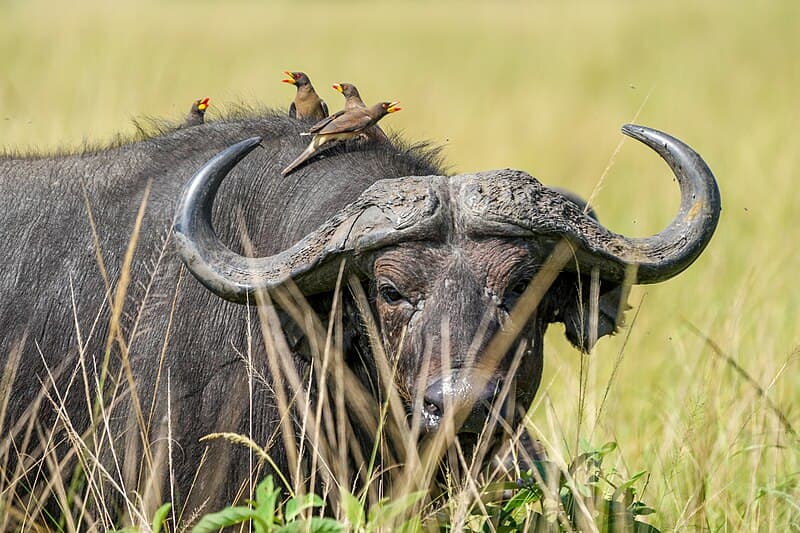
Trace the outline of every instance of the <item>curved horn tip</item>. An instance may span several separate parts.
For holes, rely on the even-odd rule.
[[[646,127],[631,123],[626,123],[621,127],[621,131],[629,135],[633,134],[637,129],[647,129]]]
[[[204,205],[206,197],[214,195],[219,184],[229,171],[262,142],[261,136],[254,136],[232,145],[220,152],[210,160],[205,163],[185,184],[178,203],[176,222],[174,226],[177,231],[182,232],[189,227],[189,223],[194,217],[194,211],[200,205]]]
[[[633,124],[626,124],[621,127],[622,133],[645,144],[660,153],[669,145],[689,148],[693,152],[685,143],[662,131],[644,126]]]
[[[622,133],[630,137],[643,142],[647,142],[657,136],[661,136],[666,135],[662,132],[651,128],[630,123],[622,125],[621,129]]]
[[[237,163],[253,150],[257,146],[261,144],[262,140],[262,136],[254,136],[236,143],[230,146],[217,155],[228,154],[234,154]]]
[[[262,142],[262,136],[255,136],[244,140],[234,145],[243,149],[246,149],[248,152],[254,148]]]

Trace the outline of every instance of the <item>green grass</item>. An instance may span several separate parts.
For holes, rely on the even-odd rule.
[[[445,154],[456,172],[509,167],[527,170],[548,184],[567,187],[589,197],[622,139],[618,126],[632,120],[673,133],[700,151],[718,178],[723,200],[723,217],[708,250],[686,273],[661,285],[633,290],[627,330],[601,343],[583,362],[555,327],[547,336],[545,375],[532,422],[553,453],[574,457],[578,433],[594,442],[619,442],[618,467],[652,472],[643,499],[659,511],[650,522],[664,529],[775,530],[800,529],[800,450],[756,387],[710,348],[707,337],[747,373],[798,430],[800,423],[795,404],[800,395],[800,292],[795,285],[800,269],[797,180],[800,173],[797,88],[800,84],[796,1],[755,4],[740,2],[570,2],[436,3],[292,3],[88,2],[70,6],[52,2],[3,2],[0,20],[0,145],[13,150],[49,150],[108,140],[118,133],[133,133],[132,118],[148,115],[181,118],[196,97],[212,96],[211,119],[219,107],[239,102],[286,106],[293,90],[278,82],[284,69],[304,69],[334,110],[342,98],[327,86],[336,81],[356,82],[366,100],[399,99],[405,109],[383,124],[446,145]],[[595,200],[601,219],[613,230],[639,236],[659,231],[675,213],[678,191],[664,164],[647,149],[625,141]],[[581,364],[587,372],[585,413],[578,415]],[[601,414],[597,413],[609,382],[611,387]]]

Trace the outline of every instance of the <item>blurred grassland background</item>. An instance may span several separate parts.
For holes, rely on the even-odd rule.
[[[330,88],[331,82],[355,82],[367,102],[397,98],[405,110],[386,119],[383,126],[445,145],[444,155],[454,172],[508,167],[526,170],[547,184],[567,187],[588,198],[622,139],[619,125],[633,120],[675,134],[700,152],[718,177],[724,211],[717,233],[704,255],[683,275],[657,286],[636,288],[630,296],[629,328],[603,341],[583,362],[588,371],[587,410],[578,416],[580,354],[568,346],[557,326],[547,336],[545,374],[532,421],[554,450],[574,454],[577,431],[594,442],[619,441],[618,468],[652,472],[642,499],[660,511],[651,521],[662,528],[800,529],[800,448],[759,393],[693,331],[693,327],[712,340],[755,380],[796,429],[800,429],[800,291],[797,286],[800,201],[797,191],[800,168],[800,4],[796,2],[676,2],[280,2],[0,2],[0,146],[10,151],[47,152],[134,134],[132,118],[147,116],[181,118],[195,98],[212,97],[211,121],[231,103],[287,107],[295,90],[279,82],[285,69],[306,71],[333,111],[341,107],[341,96]],[[595,203],[603,223],[618,232],[642,237],[660,230],[674,216],[680,195],[668,169],[654,153],[628,139],[605,177]],[[596,414],[609,381],[612,387],[602,413]],[[621,351],[624,357],[612,381],[615,363]]]

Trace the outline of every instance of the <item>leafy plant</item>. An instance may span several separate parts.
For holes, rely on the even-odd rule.
[[[650,515],[656,511],[638,499],[636,485],[647,477],[646,471],[641,471],[626,479],[621,477],[615,469],[603,469],[603,459],[617,448],[616,443],[610,442],[598,448],[591,447],[588,442],[584,441],[580,444],[583,452],[573,460],[565,472],[551,461],[535,462],[532,469],[522,475],[516,483],[491,484],[486,493],[491,495],[502,494],[502,498],[484,502],[483,509],[475,509],[481,531],[505,532],[556,528],[562,531],[595,529],[588,524],[593,524],[602,531],[628,531],[636,533],[647,533],[658,532],[656,528],[644,522],[636,520],[637,516]]]
[[[344,531],[344,526],[336,520],[320,517],[303,518],[303,511],[324,505],[322,499],[314,494],[297,495],[291,498],[282,506],[279,501],[281,490],[274,486],[272,476],[268,476],[256,488],[256,500],[249,506],[232,506],[204,516],[192,530],[192,533],[212,533],[222,528],[250,521],[256,533],[285,533],[302,531],[316,533],[332,533]]]
[[[170,511],[172,507],[172,503],[165,503],[159,507],[154,514],[151,529],[152,533],[161,533]],[[139,533],[141,529],[134,526],[112,531],[111,533]]]
[[[251,521],[256,533],[289,533],[296,532],[325,533],[335,533],[345,531],[355,531],[370,532],[388,530],[404,532],[421,531],[422,527],[420,519],[416,516],[403,520],[403,515],[421,500],[425,493],[421,491],[410,493],[393,500],[386,498],[380,500],[367,511],[364,502],[346,490],[342,490],[342,507],[345,523],[330,518],[314,516],[303,519],[303,512],[309,509],[321,507],[325,504],[320,497],[314,494],[291,497],[282,506],[279,500],[281,491],[273,485],[272,475],[268,477],[258,485],[256,492],[256,501],[249,506],[232,506],[204,516],[192,530],[192,533],[212,533],[222,528]]]

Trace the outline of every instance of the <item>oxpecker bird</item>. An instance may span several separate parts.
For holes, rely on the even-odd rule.
[[[345,102],[344,109],[347,110],[355,108],[365,108],[366,105],[361,98],[359,91],[353,84],[347,83],[337,83],[332,85],[332,88],[341,93],[345,98]]]
[[[397,102],[381,102],[369,107],[361,107],[342,110],[318,122],[302,135],[313,135],[312,140],[306,149],[287,167],[282,171],[282,175],[286,176],[301,164],[312,156],[325,144],[332,141],[345,141],[359,136],[376,123],[387,114],[401,110]]]
[[[345,101],[344,109],[347,110],[357,108],[365,108],[366,106],[361,98],[358,90],[353,84],[347,83],[337,83],[332,85],[333,88],[344,95]],[[382,142],[388,142],[388,137],[377,124],[369,128],[361,135],[364,139]]]
[[[328,117],[328,106],[316,93],[307,75],[301,72],[284,71],[287,78],[282,80],[285,83],[295,85],[297,89],[295,97],[289,108],[289,116],[303,120],[320,120]]]
[[[196,100],[192,105],[189,112],[180,128],[196,126],[204,123],[204,116],[206,111],[209,106],[210,98],[206,97],[206,98]]]

